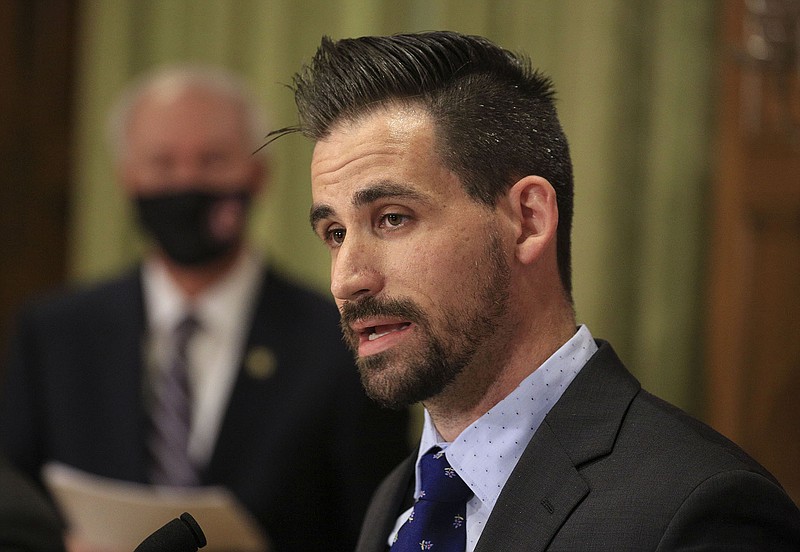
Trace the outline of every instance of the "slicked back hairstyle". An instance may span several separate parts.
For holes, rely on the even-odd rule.
[[[503,49],[485,38],[444,31],[365,37],[334,41],[325,36],[312,60],[295,75],[293,83],[300,124],[294,129],[315,140],[325,139],[336,124],[354,120],[376,109],[398,102],[421,108],[431,116],[435,126],[438,154],[446,165],[460,177],[468,196],[491,207],[518,179],[528,175],[538,175],[547,179],[556,190],[559,213],[557,248],[559,272],[566,293],[571,298],[570,234],[573,209],[573,179],[569,148],[554,107],[554,90],[550,79],[532,68],[528,58]]]

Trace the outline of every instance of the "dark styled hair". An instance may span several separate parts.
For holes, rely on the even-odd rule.
[[[560,277],[567,295],[571,296],[570,236],[573,208],[573,179],[569,148],[554,107],[554,91],[550,79],[532,68],[529,59],[504,49],[484,38],[444,31],[365,37],[334,41],[325,36],[312,60],[295,75],[293,83],[300,125],[286,131],[298,131],[315,140],[324,139],[336,123],[355,119],[380,107],[399,102],[421,107],[434,121],[438,153],[445,164],[461,178],[467,194],[475,200],[491,206],[514,182],[527,175],[538,175],[547,179],[556,190],[559,215],[557,235],[557,254]]]

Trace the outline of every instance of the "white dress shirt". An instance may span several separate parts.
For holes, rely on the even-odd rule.
[[[503,487],[525,449],[544,418],[588,360],[598,349],[588,328],[582,324],[573,337],[524,380],[515,390],[467,428],[451,443],[445,442],[434,426],[428,412],[424,411],[424,423],[416,469],[415,500],[420,494],[419,460],[433,445],[444,449],[449,463],[475,494],[467,504],[467,541],[466,552],[473,552]],[[410,513],[410,509],[399,517],[388,542],[393,542],[395,535]]]
[[[190,366],[189,381],[192,392],[192,424],[189,439],[189,455],[198,466],[205,466],[210,460],[220,427],[238,372],[265,264],[255,252],[245,252],[228,275],[190,303],[171,279],[164,265],[156,259],[148,259],[143,265],[143,285],[147,327],[144,343],[146,382],[158,381],[155,377],[157,371],[167,369],[170,356],[174,327],[191,311],[200,323],[200,328],[192,339],[188,353]],[[145,389],[145,396],[149,397],[149,389]]]

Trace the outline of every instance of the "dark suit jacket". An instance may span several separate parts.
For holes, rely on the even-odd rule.
[[[741,550],[800,551],[800,513],[772,476],[731,442],[698,421],[642,390],[607,343],[600,342],[600,348],[551,410],[529,444],[501,494],[476,547],[476,552],[565,551]],[[414,455],[410,456],[392,473],[377,491],[364,522],[357,552],[386,551],[386,540],[413,487]]]
[[[321,550],[352,550],[370,494],[389,470],[407,454],[407,414],[379,409],[364,396],[351,355],[343,345],[335,306],[271,272],[265,274],[245,352],[267,348],[277,357],[277,369],[270,378],[254,377],[245,360],[237,378],[203,484],[222,484],[230,488],[265,527],[278,552]],[[98,475],[146,483],[148,458],[145,445],[147,418],[143,405],[142,341],[145,319],[139,270],[118,280],[39,302],[23,313],[12,347],[0,419],[0,446],[19,468],[35,477],[44,461],[57,460]]]

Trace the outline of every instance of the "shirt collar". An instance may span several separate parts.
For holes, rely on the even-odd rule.
[[[148,258],[143,264],[142,273],[145,303],[149,327],[168,332],[190,311],[194,312],[205,327],[212,325],[222,328],[230,328],[235,326],[241,313],[246,311],[251,307],[247,303],[254,295],[254,290],[259,284],[263,261],[260,255],[251,250],[245,250],[232,268],[223,278],[190,302],[171,278],[163,262],[154,257]]]

